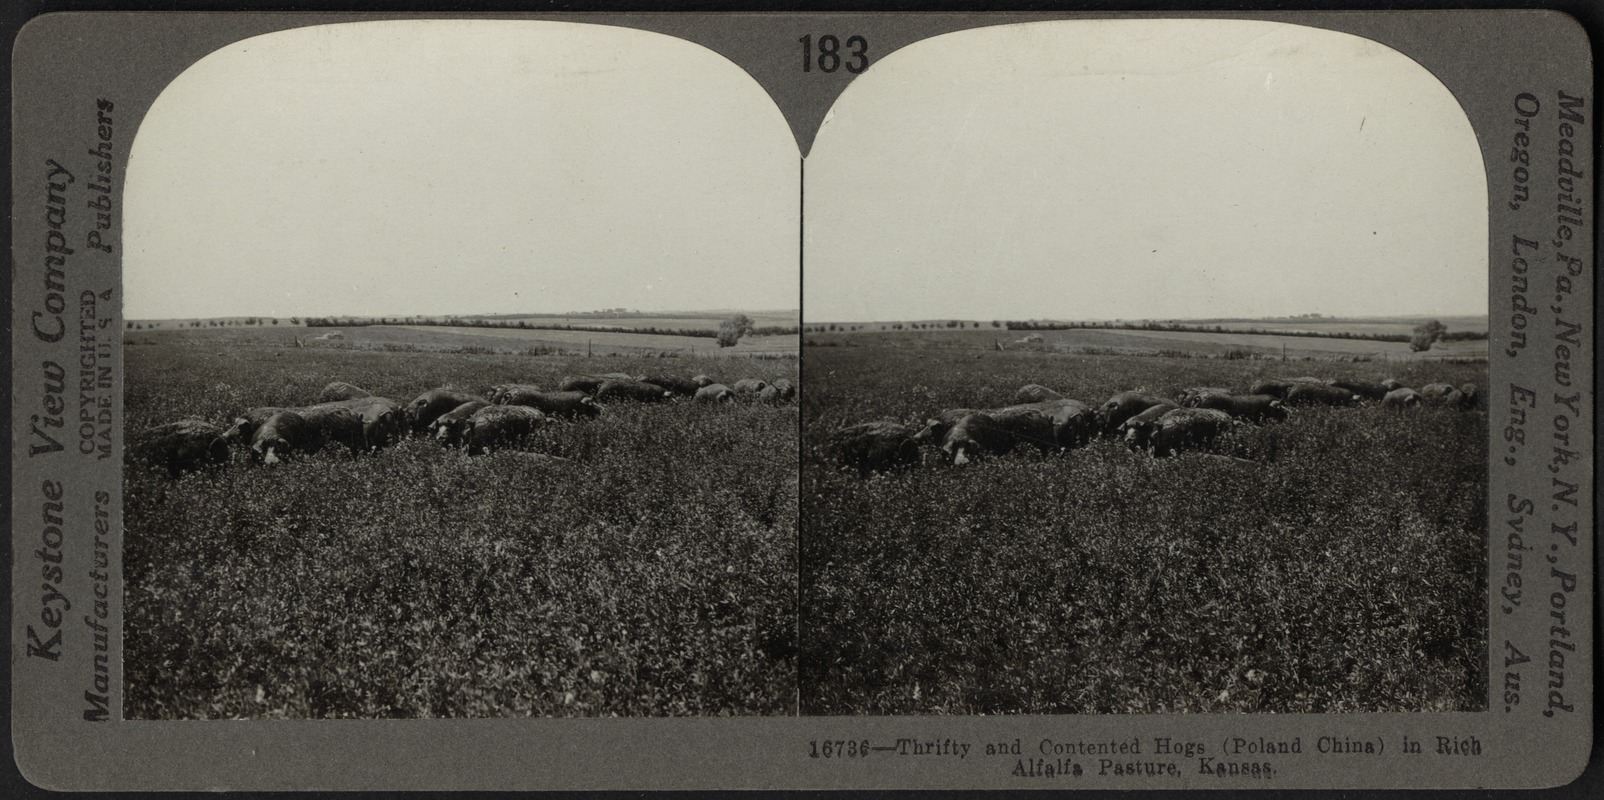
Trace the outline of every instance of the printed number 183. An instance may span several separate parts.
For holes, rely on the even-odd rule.
[[[856,35],[850,36],[844,41],[848,52],[842,54],[842,41],[835,36],[827,34],[818,37],[816,44],[812,34],[801,37],[798,41],[802,44],[803,64],[803,72],[812,72],[816,64],[818,71],[832,74],[844,65],[848,72],[855,74],[862,73],[869,65],[869,59],[867,55],[868,43],[864,37]]]

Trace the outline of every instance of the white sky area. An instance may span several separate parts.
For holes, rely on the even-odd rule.
[[[453,314],[580,311],[616,307],[649,310],[798,308],[799,154],[794,137],[773,101],[743,70],[705,48],[672,37],[614,27],[535,21],[389,21],[311,27],[248,39],[207,56],[168,86],[141,125],[130,160],[125,203],[125,317],[137,319],[232,316]]]
[[[1466,116],[1448,90],[1426,70],[1389,47],[1346,34],[1277,23],[1217,20],[1047,21],[974,30],[929,39],[887,56],[855,81],[837,101],[806,162],[804,316],[811,321],[943,319],[1254,317],[1313,313],[1360,316],[1485,314],[1487,310],[1487,190],[1480,151]]]

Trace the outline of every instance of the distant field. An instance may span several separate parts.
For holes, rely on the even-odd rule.
[[[1411,335],[1420,321],[1386,320],[1266,320],[1262,321],[1221,322],[1201,322],[1197,324],[1212,325],[1217,324],[1227,329],[1236,330],[1250,329],[1307,331],[1318,332]],[[1468,331],[1485,332],[1489,329],[1487,317],[1442,317],[1437,319],[1451,332]]]
[[[491,318],[498,322],[514,322],[524,321],[530,324],[565,325],[592,327],[667,328],[702,328],[715,329],[733,314],[716,315],[687,314],[640,317],[631,316],[609,317],[541,315]],[[800,324],[799,317],[795,312],[779,313],[758,313],[747,313],[756,326],[796,326]]]
[[[631,333],[495,328],[378,325],[344,328],[313,328],[282,326],[180,327],[124,331],[126,340],[134,344],[164,342],[175,336],[194,341],[214,341],[296,348],[298,341],[310,347],[338,347],[359,349],[410,348],[437,350],[485,348],[511,353],[537,348],[583,354],[589,349],[594,355],[675,353],[711,356],[796,355],[800,341],[798,336],[745,337],[733,348],[719,348],[712,339]],[[318,338],[338,332],[340,339]]]
[[[487,340],[516,343],[521,346],[542,345],[583,352],[588,341],[591,346],[616,350],[675,350],[707,355],[737,355],[757,353],[796,353],[799,346],[799,336],[745,337],[733,348],[720,348],[712,339],[693,337],[622,333],[602,331],[576,331],[532,329],[413,326],[372,326],[359,328],[339,329],[350,341],[383,341],[390,336],[384,329],[407,332],[398,341],[428,342],[437,336],[477,339],[481,345]]]
[[[998,343],[1009,349],[1036,347],[1052,350],[1101,349],[1149,354],[1164,351],[1182,351],[1216,355],[1238,350],[1266,357],[1280,357],[1284,351],[1289,358],[1365,357],[1392,360],[1425,360],[1447,358],[1486,358],[1486,340],[1436,343],[1429,352],[1413,353],[1407,343],[1352,339],[1254,334],[1087,329],[1024,331],[982,328],[974,329],[907,331],[866,331],[842,333],[807,333],[807,341],[825,346],[851,346],[857,344],[881,346],[995,349]],[[1021,339],[1038,335],[1043,341],[1038,344],[1022,344]]]
[[[521,321],[533,325],[563,325],[580,327],[630,328],[713,329],[738,312],[716,313],[689,312],[682,314],[667,313],[653,316],[553,315],[459,315],[456,319],[482,319],[498,324],[516,324]],[[266,329],[281,328],[304,328],[305,317],[238,317],[147,320],[129,320],[145,329],[163,330],[194,327],[193,323],[201,321],[201,328],[216,327],[258,327]],[[793,327],[801,324],[797,311],[778,312],[745,312],[757,327]],[[393,320],[422,319],[428,321],[446,321],[448,317],[425,315],[411,317],[399,315],[388,318]]]

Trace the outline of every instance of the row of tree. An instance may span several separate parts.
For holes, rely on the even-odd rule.
[[[660,335],[715,339],[721,347],[734,346],[744,336],[760,336],[795,335],[800,331],[798,326],[758,326],[747,315],[738,314],[721,323],[719,329],[699,328],[671,328],[652,326],[617,326],[585,325],[477,318],[387,317],[369,318],[307,317],[306,327],[360,327],[378,325],[398,325],[536,330],[556,330],[576,332],[595,332]]]

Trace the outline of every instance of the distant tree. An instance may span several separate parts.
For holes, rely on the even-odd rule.
[[[720,324],[716,337],[716,341],[719,347],[732,347],[738,344],[741,335],[739,326],[735,324],[730,320],[726,320]]]
[[[1437,342],[1446,331],[1446,327],[1439,320],[1432,320],[1422,325],[1418,326],[1414,329],[1410,345],[1412,352],[1422,352],[1430,350],[1433,344]]]
[[[992,320],[991,324],[993,328],[1001,328],[1001,323],[996,320]]]
[[[275,326],[279,324],[279,322],[277,318],[272,318],[271,323],[271,324]]]
[[[137,329],[135,323],[131,322],[125,322],[125,328],[130,329]]]

